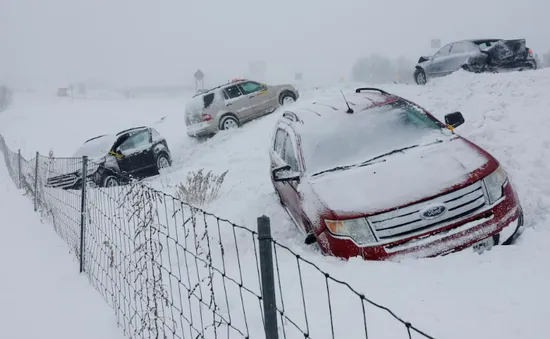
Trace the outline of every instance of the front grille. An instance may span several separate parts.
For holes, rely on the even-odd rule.
[[[367,218],[374,231],[376,236],[380,241],[397,240],[401,238],[447,225],[465,218],[485,206],[486,202],[481,180],[478,182],[430,200],[415,204],[399,209],[371,216]],[[433,219],[425,219],[420,216],[420,212],[425,208],[437,203],[446,205],[446,212]]]
[[[66,174],[53,177],[47,179],[47,186],[52,187],[60,187],[62,188],[74,186],[80,177],[75,173],[69,173],[71,174]]]

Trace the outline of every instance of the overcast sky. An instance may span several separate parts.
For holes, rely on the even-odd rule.
[[[350,74],[352,65],[357,58],[374,52],[393,57],[405,56],[415,61],[422,54],[431,54],[430,39],[439,38],[445,43],[457,39],[490,37],[507,38],[526,38],[528,46],[541,54],[550,50],[550,0],[544,0],[369,0],[281,0],[277,1],[233,0],[0,0],[0,80],[28,84],[64,85],[70,82],[88,79],[97,79],[116,84],[162,84],[191,83],[194,71],[199,68],[205,72],[207,83],[245,75],[251,60],[265,60],[271,79],[292,79],[295,72],[301,72],[310,80],[328,82]]]

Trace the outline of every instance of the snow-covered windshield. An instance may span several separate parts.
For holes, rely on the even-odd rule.
[[[382,106],[361,111],[356,110],[354,114],[346,115],[327,124],[327,120],[323,119],[315,126],[308,126],[308,130],[302,134],[302,146],[308,171],[312,174],[339,166],[354,165],[394,150],[419,144],[429,143],[444,137],[442,133],[442,126],[418,108],[401,99]]]
[[[116,136],[112,135],[105,135],[96,138],[87,142],[83,145],[74,153],[73,157],[81,157],[85,155],[92,159],[102,157],[108,154],[117,138]]]

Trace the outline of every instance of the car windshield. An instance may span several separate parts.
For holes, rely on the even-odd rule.
[[[81,157],[85,155],[92,159],[99,158],[105,156],[110,150],[116,140],[116,136],[109,135],[105,135],[96,138],[85,143],[74,153],[73,157]]]
[[[325,120],[317,126],[312,126],[302,136],[304,156],[309,173],[313,174],[342,166],[356,165],[378,156],[400,149],[433,142],[444,137],[441,124],[426,114],[419,108],[401,99],[378,107],[356,112],[335,120],[329,126]]]

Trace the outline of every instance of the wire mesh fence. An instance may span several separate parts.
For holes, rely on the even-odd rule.
[[[170,195],[153,189],[132,178],[123,177],[86,158],[55,158],[38,155],[28,161],[18,152],[11,151],[0,135],[0,146],[10,175],[16,185],[33,199],[35,208],[45,222],[51,224],[80,263],[80,269],[111,306],[125,335],[131,338],[260,338],[276,339],[313,338],[433,338],[397,315],[389,309],[372,301],[345,282],[335,278],[271,237],[268,217],[259,217],[257,230],[241,226],[194,207]],[[109,176],[116,176],[119,185],[109,185]]]

